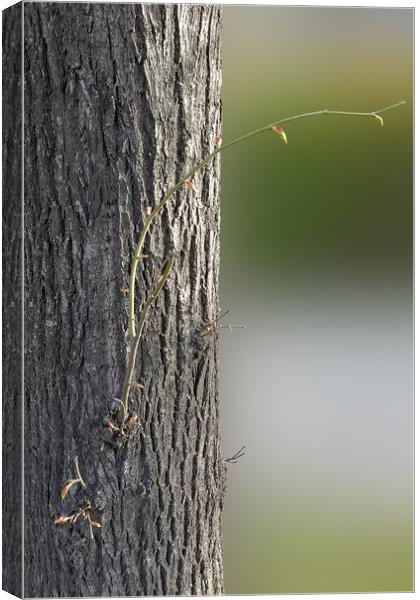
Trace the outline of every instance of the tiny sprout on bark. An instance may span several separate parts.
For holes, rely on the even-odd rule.
[[[80,480],[78,479],[73,479],[71,480],[67,480],[65,487],[62,490],[60,496],[62,501],[65,497],[66,497],[70,489],[74,484],[79,483]]]
[[[54,525],[66,525],[64,524],[74,525],[79,518],[83,521],[87,521],[89,526],[90,538],[94,540],[93,528],[101,528],[101,524],[99,522],[92,520],[92,513],[94,509],[91,503],[88,499],[82,508],[75,512],[69,515],[62,515],[58,517],[54,520]]]
[[[79,518],[84,521],[88,521],[91,540],[93,537],[93,528],[100,528],[101,526],[99,522],[92,520],[92,513],[94,508],[89,500],[85,500],[82,508],[68,515],[61,515],[54,519],[54,524],[60,526],[68,524],[73,526]],[[86,489],[86,485],[81,475],[77,456],[74,461],[77,477],[78,478],[67,480],[66,484],[61,493],[61,500],[64,500],[73,484],[79,483],[83,489]]]
[[[111,417],[107,417],[104,422],[104,426],[114,434],[122,441],[127,440],[130,436],[134,429],[140,425],[137,414],[133,413],[133,414],[123,418],[122,422],[116,422],[111,419]]]
[[[84,481],[81,475],[77,457],[75,457],[74,461],[77,477],[72,479],[67,479],[66,484],[62,490],[60,496],[62,501],[66,497],[71,487],[75,484],[79,483],[82,487],[82,488],[86,488],[85,482]]]
[[[128,414],[125,404],[119,398],[114,398],[109,407],[109,412],[103,422],[104,426],[122,442],[126,440],[132,432],[135,427],[139,425],[138,421],[138,417],[136,413]],[[132,384],[135,385],[143,387],[141,384]]]
[[[106,428],[110,429],[112,431],[120,431],[119,427],[118,427],[112,423],[113,422],[109,419],[107,419],[104,424]]]
[[[221,135],[217,135],[215,139],[215,143],[217,147],[220,147],[222,143],[222,137]]]

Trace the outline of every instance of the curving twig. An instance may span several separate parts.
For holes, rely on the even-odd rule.
[[[187,173],[184,178],[174,185],[169,191],[147,216],[135,250],[134,256],[131,267],[129,290],[129,327],[132,338],[136,338],[135,309],[135,285],[138,266],[144,255],[142,253],[146,235],[153,221],[169,200],[183,185],[187,185],[187,187],[194,190],[191,178],[218,154],[231,147],[245,140],[264,132],[273,131],[281,136],[287,144],[287,139],[283,130],[277,126],[287,122],[322,115],[369,117],[374,119],[383,126],[383,119],[379,115],[387,111],[405,104],[405,100],[371,112],[361,112],[341,111],[325,109],[300,114],[285,118],[257,129],[237,138],[230,142],[217,147]]]
[[[383,119],[380,114],[404,104],[405,100],[371,112],[342,111],[325,109],[300,114],[285,118],[252,131],[235,139],[221,146],[221,136],[217,137],[216,141],[217,147],[187,173],[180,181],[176,183],[153,209],[148,209],[144,226],[137,243],[131,266],[129,288],[129,328],[131,336],[127,369],[120,401],[122,412],[122,420],[124,424],[128,417],[128,402],[137,354],[142,333],[148,311],[165,283],[173,265],[173,254],[165,262],[161,276],[155,288],[146,300],[145,305],[136,330],[135,305],[135,287],[138,267],[144,257],[143,248],[147,233],[153,221],[174,194],[184,185],[195,192],[194,185],[191,178],[218,154],[231,147],[264,132],[273,131],[287,144],[287,139],[285,131],[280,125],[288,122],[316,116],[327,115],[365,117],[373,118],[383,127]]]
[[[246,447],[244,444],[233,456],[230,457],[225,459],[226,464],[227,463],[236,464],[241,457],[245,455],[245,451]]]

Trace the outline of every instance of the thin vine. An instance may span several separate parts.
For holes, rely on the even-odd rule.
[[[195,189],[191,178],[218,154],[231,147],[264,132],[273,131],[287,144],[287,139],[285,131],[280,125],[289,122],[315,116],[326,115],[365,117],[374,118],[382,127],[384,122],[380,115],[392,109],[404,105],[405,101],[399,102],[371,112],[360,112],[340,111],[325,109],[296,115],[279,120],[247,133],[223,145],[219,145],[200,162],[189,171],[180,181],[176,183],[155,207],[147,215],[143,229],[139,236],[131,266],[129,289],[129,326],[131,338],[126,375],[124,382],[121,400],[123,407],[123,419],[128,418],[128,402],[130,390],[133,384],[133,374],[140,340],[148,310],[165,283],[173,264],[173,258],[167,265],[160,280],[159,289],[155,288],[147,300],[142,314],[139,318],[138,331],[136,331],[135,304],[135,287],[138,269],[141,262],[144,257],[143,248],[146,236],[153,221],[174,194],[184,185],[193,190]],[[219,135],[217,141],[222,142]]]
[[[326,109],[296,115],[288,117],[254,130],[223,145],[221,137],[217,135],[216,142],[216,148],[194,167],[177,183],[166,194],[153,210],[148,209],[144,225],[138,240],[131,265],[129,288],[122,291],[128,291],[129,299],[129,325],[130,341],[128,355],[127,366],[120,398],[114,399],[118,408],[118,418],[115,423],[110,416],[105,418],[104,425],[109,429],[123,438],[128,438],[130,434],[138,424],[138,418],[136,414],[129,414],[129,402],[130,392],[133,386],[144,387],[133,382],[135,368],[138,351],[144,327],[149,311],[165,284],[173,267],[175,257],[174,253],[169,254],[163,264],[158,279],[151,292],[147,297],[136,325],[135,308],[135,289],[138,269],[141,262],[145,257],[143,249],[147,234],[153,221],[174,194],[184,185],[189,189],[195,191],[192,177],[213,159],[216,155],[233,146],[264,132],[272,131],[287,145],[287,134],[281,126],[285,123],[310,117],[326,115],[365,117],[374,118],[382,127],[384,123],[381,114],[406,103],[402,101],[371,112],[360,112],[338,111]],[[83,506],[69,515],[61,515],[54,520],[55,525],[74,525],[78,519],[88,522],[91,540],[94,536],[92,530],[101,528],[101,524],[92,518],[94,512],[99,509],[90,502],[86,497]],[[84,492],[87,486],[81,475],[77,457],[75,461],[76,477],[68,480],[61,493],[61,501],[65,498],[74,485],[79,485]],[[227,462],[234,462],[244,453],[244,446],[232,457]],[[214,321],[203,329],[203,335],[209,333],[214,325]]]

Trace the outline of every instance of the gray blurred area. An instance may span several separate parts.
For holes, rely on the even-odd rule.
[[[322,108],[369,111],[405,98],[406,106],[384,114],[385,126],[347,119],[300,121],[287,126],[288,147],[266,135],[224,153],[222,161],[222,308],[231,310],[223,322],[247,325],[247,329],[221,330],[221,393],[224,454],[228,457],[245,444],[247,454],[229,468],[225,516],[225,572],[227,593],[412,591],[413,461],[412,170],[412,10],[245,7],[224,7],[224,141],[261,125],[292,114]]]

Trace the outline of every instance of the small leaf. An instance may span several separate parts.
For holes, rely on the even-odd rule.
[[[80,481],[79,479],[69,479],[71,480],[67,480],[66,484],[68,484],[62,489],[61,494],[61,500],[63,500],[65,498],[69,491],[71,486]]]
[[[91,521],[91,523],[92,527],[97,528],[101,528],[101,524],[97,522],[93,521]]]
[[[382,126],[384,125],[384,122],[382,117],[378,115],[375,114],[374,117],[377,122]]]

